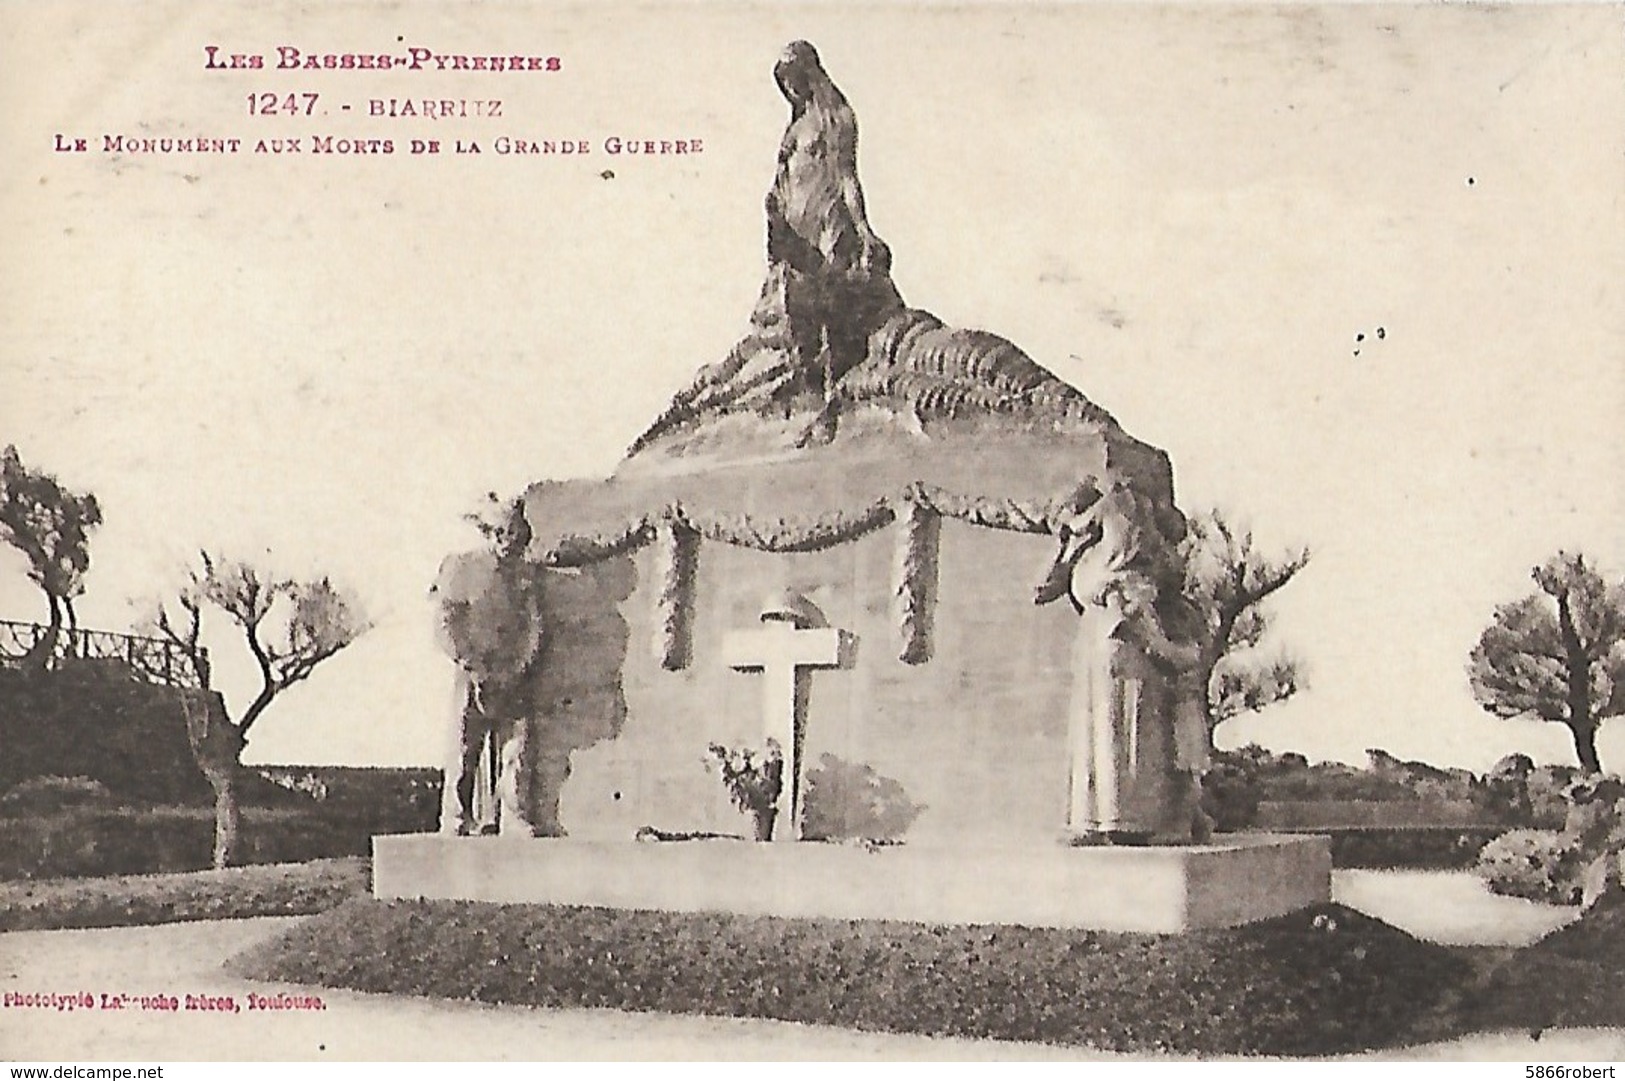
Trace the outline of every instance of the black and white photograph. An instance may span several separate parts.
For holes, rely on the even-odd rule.
[[[0,1057],[18,1066],[183,1064],[663,1061],[1509,1062],[1541,1079],[1611,1078],[1625,1044],[1625,122],[1625,9],[1616,4],[556,2],[0,2],[0,217],[9,258],[0,293]]]

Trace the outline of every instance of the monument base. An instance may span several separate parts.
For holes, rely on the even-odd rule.
[[[812,843],[782,844],[716,840],[663,843],[602,843],[533,838],[470,838],[420,834],[373,838],[373,893],[380,899],[426,898],[684,911],[716,911],[779,917],[896,920],[938,924],[1000,924],[1156,933],[1241,925],[1329,900],[1331,864],[1327,837],[1239,834],[1208,845],[964,850],[923,846],[879,847]]]

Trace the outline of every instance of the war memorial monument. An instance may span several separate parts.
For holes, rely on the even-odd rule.
[[[791,113],[765,202],[767,274],[746,334],[725,358],[706,367],[637,438],[611,478],[534,483],[484,550],[448,557],[437,585],[444,647],[458,660],[460,714],[441,833],[375,839],[376,895],[1169,932],[1246,923],[1328,900],[1330,859],[1323,837],[1210,836],[1196,796],[1209,749],[1191,669],[1197,618],[1180,594],[1183,530],[1167,455],[1127,434],[1107,412],[998,335],[951,327],[905,302],[891,279],[892,251],[870,225],[858,176],[856,115],[810,44],[794,42],[772,70]]]

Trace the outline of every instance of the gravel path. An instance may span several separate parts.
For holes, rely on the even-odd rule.
[[[1333,873],[1333,900],[1377,917],[1420,938],[1455,946],[1526,946],[1579,917],[1579,908],[1549,905],[1490,894],[1477,877],[1469,873],[1440,871],[1402,871],[1338,870]]]
[[[1075,1059],[1084,1056],[1040,1046],[867,1034],[780,1022],[628,1013],[606,1010],[551,1010],[371,995],[304,987],[267,985],[236,979],[219,971],[223,959],[285,928],[290,918],[261,918],[119,929],[0,933],[0,992],[107,993],[231,996],[242,1006],[248,994],[319,994],[328,1007],[322,1012],[153,1012],[136,1009],[76,1011],[0,1008],[0,1057],[28,1060],[383,1060],[387,1061],[641,1059]]]

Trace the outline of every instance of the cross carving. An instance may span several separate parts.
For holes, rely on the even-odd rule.
[[[799,841],[803,768],[801,747],[805,726],[811,669],[841,667],[848,637],[835,628],[809,626],[811,605],[803,600],[800,606],[770,606],[762,615],[762,628],[729,633],[724,642],[724,655],[730,667],[743,670],[758,670],[762,673],[764,734],[782,747],[784,764],[773,833],[773,841]]]

